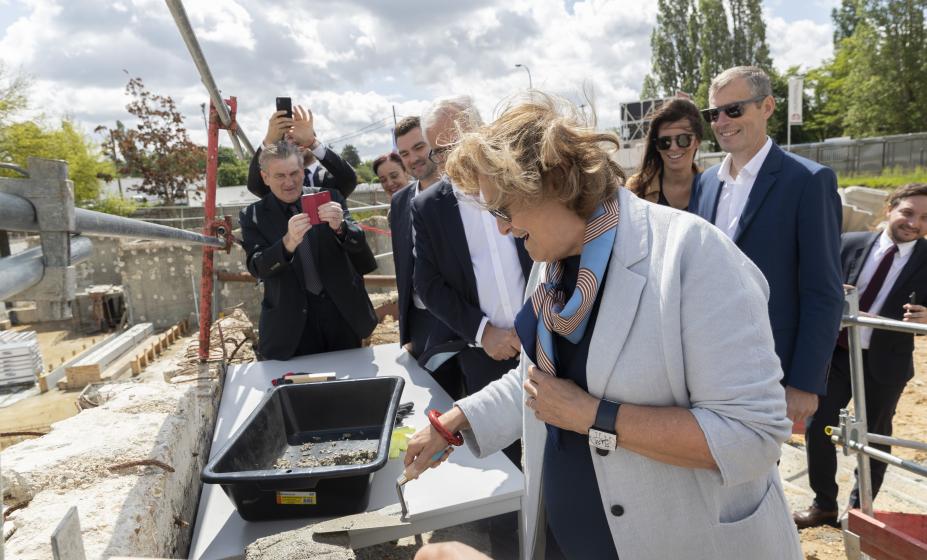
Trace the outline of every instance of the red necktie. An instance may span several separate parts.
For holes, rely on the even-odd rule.
[[[859,312],[867,312],[871,307],[882,287],[893,262],[895,254],[898,252],[898,246],[893,244],[883,257],[871,279],[859,299]],[[843,328],[838,338],[838,345],[843,348],[848,348],[848,341],[847,330]]]

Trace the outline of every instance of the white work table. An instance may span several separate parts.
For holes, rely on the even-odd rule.
[[[432,408],[445,412],[453,402],[428,373],[395,343],[359,349],[295,358],[289,361],[268,361],[230,366],[227,373],[210,453],[210,460],[220,451],[255,408],[271,386],[271,380],[288,372],[335,373],[337,380],[397,375],[405,380],[401,402],[414,402],[414,413],[402,423],[417,429],[427,425],[426,411]],[[448,461],[437,469],[430,469],[418,479],[405,485],[404,494],[409,511],[408,525],[368,530],[350,536],[352,548],[359,548],[518,510],[524,489],[523,475],[501,452],[478,460],[465,445],[452,452]],[[249,544],[262,537],[310,525],[325,518],[304,518],[255,522],[244,521],[237,513],[232,502],[219,485],[203,484],[189,558],[209,560],[241,557]],[[374,511],[399,502],[394,484],[402,471],[402,459],[393,459],[374,474],[367,511]]]

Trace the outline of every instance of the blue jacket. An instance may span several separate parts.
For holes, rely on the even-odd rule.
[[[821,395],[825,394],[828,368],[838,332],[843,308],[842,273],[840,259],[840,237],[842,218],[842,205],[837,189],[836,175],[831,169],[810,160],[785,152],[774,143],[758,174],[742,214],[734,239],[735,243],[762,271],[770,287],[769,314],[776,348],[784,373],[783,384]],[[714,224],[722,182],[718,176],[720,165],[716,165],[703,173],[690,203],[690,210]]]

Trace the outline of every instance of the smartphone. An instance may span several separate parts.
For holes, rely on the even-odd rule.
[[[301,197],[301,205],[303,212],[308,215],[312,225],[318,225],[322,223],[318,210],[319,206],[331,201],[331,194],[328,190],[324,190],[314,193],[306,194]]]
[[[290,97],[276,97],[276,111],[284,111],[286,112],[285,116],[288,118],[292,118],[292,101]]]

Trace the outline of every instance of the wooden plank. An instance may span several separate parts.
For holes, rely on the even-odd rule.
[[[848,529],[860,537],[860,550],[864,553],[882,560],[910,560],[923,559],[927,554],[927,543],[901,531],[877,518],[867,516],[858,510],[854,509],[849,511],[848,522]],[[881,515],[876,511],[877,516]]]
[[[96,364],[103,368],[124,354],[137,344],[152,334],[154,326],[150,323],[141,323],[130,328],[108,343],[77,361],[74,365],[77,366]]]

